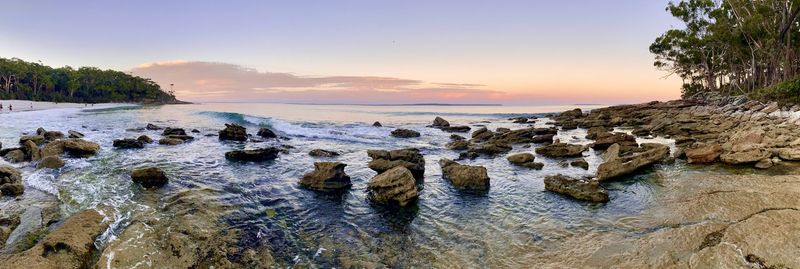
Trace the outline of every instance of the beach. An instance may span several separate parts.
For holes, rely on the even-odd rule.
[[[105,108],[128,105],[127,104],[113,103],[90,104],[72,103],[65,103],[45,102],[21,100],[0,100],[0,105],[2,105],[2,109],[0,113],[7,113],[31,111],[49,110],[53,109],[76,108]]]

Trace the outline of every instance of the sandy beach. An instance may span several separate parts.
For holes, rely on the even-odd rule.
[[[66,103],[44,102],[21,100],[0,100],[0,105],[2,105],[2,109],[0,109],[0,113],[4,114],[18,112],[35,111],[68,108],[105,108],[132,105],[134,104],[112,103],[89,104],[75,103]]]

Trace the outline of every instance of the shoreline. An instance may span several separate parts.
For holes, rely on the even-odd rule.
[[[72,103],[62,103],[20,100],[0,100],[0,104],[2,105],[2,109],[0,109],[0,114],[10,114],[24,112],[44,111],[58,109],[99,109],[129,106],[136,106],[140,104],[126,103],[100,103],[94,104]],[[13,111],[9,110],[9,106],[13,106]]]

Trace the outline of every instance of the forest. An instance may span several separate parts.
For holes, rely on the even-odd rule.
[[[134,103],[179,103],[173,93],[162,90],[158,84],[149,79],[130,75],[123,72],[112,70],[103,70],[93,67],[81,67],[77,69],[68,66],[56,68],[33,62],[28,62],[15,58],[0,58],[0,99],[11,99],[41,101],[87,103],[119,102]]]
[[[648,49],[655,55],[655,67],[682,78],[683,82],[682,90],[684,97],[700,91],[716,91],[728,95],[747,95],[754,98],[780,101],[784,103],[800,103],[800,54],[800,25],[797,20],[800,9],[800,0],[690,0],[669,3],[665,10],[684,24],[681,29],[670,29],[655,39]]]

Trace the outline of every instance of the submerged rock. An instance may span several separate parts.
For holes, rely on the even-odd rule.
[[[383,150],[368,150],[367,154],[373,160],[368,163],[369,168],[379,173],[382,173],[398,166],[402,166],[406,168],[418,179],[422,179],[425,171],[425,161],[423,156],[417,148],[407,148],[403,149],[389,151]]]
[[[585,170],[587,170],[589,169],[589,165],[587,161],[583,158],[579,158],[570,162],[570,165],[573,167],[581,168]]]
[[[184,129],[180,128],[173,128],[167,127],[167,129],[166,127],[162,133],[162,136],[177,135],[187,135]]]
[[[164,129],[160,127],[150,123],[148,123],[145,128],[148,130],[159,130]]]
[[[453,186],[459,189],[480,191],[487,190],[490,185],[490,179],[488,176],[486,168],[481,166],[472,166],[459,164],[449,159],[441,159],[439,163],[442,170],[442,176],[453,184]]]
[[[272,129],[261,127],[257,133],[258,136],[265,138],[277,138],[277,135],[271,130]]]
[[[645,151],[628,156],[615,158],[609,161],[603,163],[598,167],[597,176],[597,180],[602,181],[625,175],[630,174],[641,168],[648,166],[669,156],[670,148],[664,144],[647,143],[642,145]]]
[[[450,125],[450,123],[446,120],[442,118],[437,116],[434,120],[432,125],[429,126],[431,127],[435,127],[439,128],[444,127],[449,127]]]
[[[42,160],[37,164],[37,168],[41,169],[44,168],[57,169],[63,167],[65,164],[63,160],[62,160],[57,156],[49,156],[42,158]]]
[[[149,136],[145,135],[140,135],[136,140],[140,141],[140,142],[148,144],[153,143],[153,141]]]
[[[535,151],[538,154],[549,157],[572,157],[581,156],[583,151],[586,149],[583,146],[564,143],[554,143],[556,144],[547,145],[540,147],[536,148]]]
[[[521,153],[507,156],[507,160],[514,165],[518,166],[525,167],[537,170],[541,170],[545,165],[542,163],[534,162],[535,158],[534,154],[528,153]]]
[[[716,161],[719,157],[723,151],[721,145],[715,143],[698,146],[697,148],[686,149],[684,151],[689,164],[699,164],[712,163]]]
[[[402,166],[397,166],[377,175],[370,180],[367,187],[368,195],[368,199],[374,203],[384,205],[392,205],[405,206],[416,199],[418,195],[415,178],[410,170]]]
[[[545,177],[544,181],[546,190],[570,196],[576,199],[594,202],[605,202],[609,201],[608,191],[600,185],[597,180],[589,179],[579,179],[573,178],[558,174],[560,175],[549,176]]]
[[[122,139],[114,140],[113,143],[113,147],[123,149],[139,149],[144,148],[144,142],[137,139],[131,139],[127,138],[129,139]]]
[[[308,173],[303,176],[299,183],[302,186],[314,190],[326,192],[337,191],[349,188],[352,184],[349,176],[345,173],[344,169],[347,165],[343,163],[335,162],[314,162],[315,170]]]
[[[396,129],[391,132],[392,137],[403,138],[407,138],[420,137],[420,133],[416,131],[408,129]]]
[[[247,141],[248,137],[246,132],[246,128],[241,126],[237,124],[225,124],[225,129],[219,131],[219,140],[242,141]]]
[[[85,135],[82,133],[77,131],[71,130],[69,130],[68,133],[68,138],[83,138]]]
[[[157,187],[163,186],[168,183],[168,179],[164,172],[160,168],[154,167],[150,167],[148,168],[142,168],[133,170],[130,175],[133,181],[134,182],[139,184],[146,188]]]
[[[380,127],[384,126],[378,121],[375,121],[372,125],[374,127]]]
[[[283,150],[273,147],[258,149],[248,150],[238,150],[227,152],[225,154],[226,159],[233,161],[248,161],[257,162],[273,160],[277,158],[279,153]]]
[[[314,149],[309,152],[310,157],[311,156],[316,157],[335,157],[340,155],[338,152],[321,149]]]
[[[160,145],[176,145],[183,144],[184,142],[184,140],[175,138],[163,138],[158,141]]]
[[[71,155],[81,157],[86,157],[94,155],[100,150],[100,146],[96,143],[80,139],[74,138],[76,139],[70,139],[64,140],[63,146],[65,151]]]

